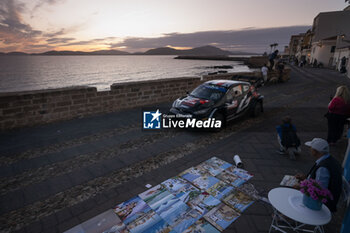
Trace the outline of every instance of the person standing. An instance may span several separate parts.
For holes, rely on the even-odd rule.
[[[346,73],[347,69],[346,71],[346,62],[347,60],[345,56],[343,56],[341,60],[341,64],[340,73]]]
[[[267,79],[268,69],[265,63],[261,69],[263,79],[264,85],[267,81]]]
[[[334,97],[331,101],[328,106],[328,112],[326,116],[328,120],[328,132],[327,141],[332,145],[336,143],[341,137],[343,133],[345,123],[347,118],[350,114],[350,96],[348,88],[345,86],[339,86],[336,91],[336,93]]]
[[[274,61],[277,57],[279,51],[277,50],[275,50],[272,54],[271,53],[269,57],[270,67],[269,66],[270,70],[272,70],[274,66]]]

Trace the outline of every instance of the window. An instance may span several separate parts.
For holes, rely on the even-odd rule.
[[[334,53],[335,51],[336,46],[332,46],[331,49],[331,51],[329,52]]]
[[[232,88],[234,89],[232,89],[235,96],[236,97],[242,95],[243,91],[242,93],[242,85],[238,85],[234,87]]]
[[[243,92],[246,93],[249,89],[249,85],[243,85]]]

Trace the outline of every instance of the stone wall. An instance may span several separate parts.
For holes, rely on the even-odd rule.
[[[181,78],[154,80],[150,81],[130,82],[113,84],[110,91],[99,91],[94,87],[85,87],[87,86],[47,90],[9,93],[0,93],[0,130],[29,126],[82,117],[95,114],[117,111],[118,110],[168,101],[171,101],[198,86],[201,82],[199,77],[191,77],[189,78]]]
[[[112,84],[110,91],[99,91],[94,87],[83,86],[58,89],[20,92],[6,93],[0,93],[0,130],[43,124],[57,121],[83,117],[91,115],[116,111],[123,109],[154,104],[163,102],[172,101],[181,96],[187,91],[191,91],[202,82],[215,79],[231,79],[233,75],[256,76],[261,76],[260,72],[211,75],[201,77],[192,77],[129,82]]]

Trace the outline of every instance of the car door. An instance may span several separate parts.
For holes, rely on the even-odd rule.
[[[243,93],[241,84],[233,86],[229,89],[226,95],[226,103],[225,103],[227,115],[227,119],[233,118],[237,113],[240,103],[242,99],[242,95]]]
[[[251,100],[251,95],[249,95],[249,93],[250,85],[246,84],[243,84],[242,87],[242,93],[240,102],[236,112],[236,114],[238,114],[245,111],[248,107]]]

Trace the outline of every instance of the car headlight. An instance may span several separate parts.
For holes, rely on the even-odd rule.
[[[199,115],[205,114],[208,110],[209,109],[205,109],[201,110],[194,112],[194,114]]]

